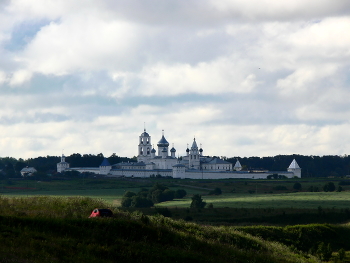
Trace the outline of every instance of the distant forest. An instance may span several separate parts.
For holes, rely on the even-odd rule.
[[[244,170],[250,170],[257,169],[273,171],[286,171],[286,170],[294,158],[297,162],[302,169],[302,177],[327,177],[331,176],[340,177],[350,175],[350,156],[335,156],[331,155],[327,156],[315,156],[293,155],[279,155],[272,157],[239,157],[225,158],[225,160],[234,164],[239,160]],[[56,173],[57,163],[61,161],[61,156],[47,156],[45,157],[30,158],[28,159],[17,159],[10,157],[6,157],[0,158],[0,168],[2,178],[7,177],[19,177],[21,169],[26,166],[33,167],[40,173],[44,173],[53,175]],[[102,162],[105,157],[102,153],[96,155],[75,153],[66,157],[66,162],[70,163],[70,167],[98,167]],[[115,164],[121,162],[136,162],[136,157],[130,158],[117,156],[115,153],[110,156],[106,157],[111,164]]]

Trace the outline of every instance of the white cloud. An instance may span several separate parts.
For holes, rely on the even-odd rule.
[[[115,152],[119,155],[132,156],[136,154],[137,139],[143,129],[144,122],[156,142],[163,128],[170,142],[174,142],[179,154],[184,153],[185,146],[196,136],[207,154],[234,156],[267,155],[295,153],[308,154],[343,154],[350,150],[350,146],[346,139],[349,123],[350,106],[348,106],[350,37],[347,33],[350,29],[350,3],[340,0],[281,1],[263,0],[175,1],[132,0],[104,1],[34,1],[14,0],[0,5],[0,104],[0,119],[4,136],[0,140],[1,156],[26,157],[60,153],[64,147],[66,154],[78,152],[111,154]]]
[[[9,84],[12,86],[18,86],[30,80],[32,76],[32,72],[31,72],[27,70],[22,70],[15,71],[11,77]]]

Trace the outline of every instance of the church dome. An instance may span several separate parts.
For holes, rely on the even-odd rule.
[[[149,135],[146,131],[145,129],[144,132],[140,135],[144,137],[149,137]]]
[[[158,143],[157,146],[160,147],[168,147],[169,145],[168,141],[165,139],[164,134],[161,139]]]
[[[186,152],[189,152],[190,151],[188,147],[186,150]]]
[[[171,148],[170,152],[176,152],[176,150],[173,146],[172,149]]]
[[[154,147],[151,151],[151,153],[156,153],[156,149],[155,151]]]

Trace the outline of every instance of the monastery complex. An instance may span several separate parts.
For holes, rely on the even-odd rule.
[[[146,177],[165,176],[182,179],[188,178],[191,179],[228,179],[232,178],[253,179],[266,179],[269,175],[273,175],[277,174],[288,178],[301,177],[301,169],[294,159],[286,171],[243,171],[240,163],[238,160],[234,166],[230,163],[217,157],[203,156],[203,149],[197,145],[196,139],[194,139],[191,148],[187,147],[185,156],[180,157],[176,157],[176,150],[173,146],[169,151],[169,143],[165,138],[163,133],[161,138],[157,144],[157,150],[151,145],[151,137],[144,128],[144,132],[139,136],[137,162],[124,162],[111,165],[105,158],[99,167],[71,167],[65,160],[65,156],[62,154],[61,162],[57,164],[57,172],[72,171],[89,172],[110,177]]]

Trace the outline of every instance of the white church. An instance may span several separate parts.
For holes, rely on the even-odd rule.
[[[61,162],[57,164],[57,172],[71,171],[88,172],[103,175],[110,177],[150,177],[165,176],[182,179],[267,179],[268,176],[277,174],[288,178],[292,178],[296,177],[301,178],[301,169],[294,158],[287,171],[243,171],[240,163],[238,160],[234,166],[230,163],[217,157],[204,156],[202,147],[198,148],[196,140],[194,138],[191,148],[186,148],[186,155],[178,158],[175,156],[176,151],[173,146],[169,151],[169,143],[164,136],[164,131],[160,140],[157,144],[157,150],[151,145],[151,137],[145,130],[139,137],[137,162],[124,162],[111,165],[105,158],[99,167],[78,167],[74,168],[69,166],[69,163],[65,162],[65,156],[62,154]]]

